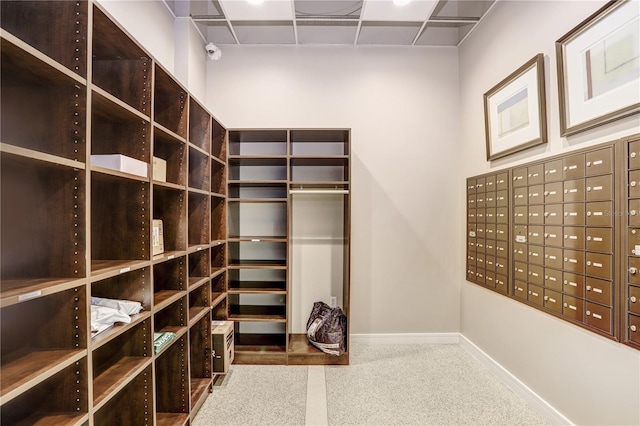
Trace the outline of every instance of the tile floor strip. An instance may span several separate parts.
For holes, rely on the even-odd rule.
[[[307,391],[305,425],[314,426],[328,425],[327,398],[326,393],[325,366],[308,366]]]

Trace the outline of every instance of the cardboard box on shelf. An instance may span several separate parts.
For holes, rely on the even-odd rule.
[[[153,256],[164,253],[163,229],[163,220],[152,220],[152,254]]]
[[[163,159],[153,156],[153,166],[152,173],[153,180],[164,182],[166,182],[166,172],[167,162]]]
[[[234,358],[234,321],[212,321],[212,333],[214,354],[213,359],[214,368],[213,369],[214,373],[223,374],[227,373]]]

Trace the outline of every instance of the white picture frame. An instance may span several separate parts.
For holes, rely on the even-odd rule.
[[[538,54],[484,94],[484,106],[487,161],[494,160],[547,142],[546,101],[545,92],[544,63],[544,54]]]
[[[557,41],[556,46],[560,115],[560,126],[561,136],[568,136],[591,129],[640,112],[640,1],[617,0],[610,2]]]

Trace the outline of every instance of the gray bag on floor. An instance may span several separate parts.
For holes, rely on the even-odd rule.
[[[346,350],[347,322],[346,316],[339,307],[333,308],[323,302],[315,302],[311,313],[307,323],[307,336],[310,343],[325,353],[338,356],[344,354]]]

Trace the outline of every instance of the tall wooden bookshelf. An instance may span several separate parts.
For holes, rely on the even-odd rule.
[[[0,423],[5,424],[97,424],[175,425],[188,424],[206,398],[213,380],[212,363],[211,318],[226,319],[226,159],[227,131],[199,102],[93,1],[2,1],[1,6],[1,102],[0,167],[1,171],[0,372]],[[90,298],[97,297],[138,301],[144,308],[126,324],[120,323],[93,337],[90,328]],[[91,155],[121,154],[147,164],[147,175],[132,174],[92,165]],[[152,219],[163,220],[164,252],[154,256],[151,251]],[[158,353],[154,353],[153,335],[162,331],[171,331],[177,336]],[[153,173],[153,156],[166,160],[166,180]]]

